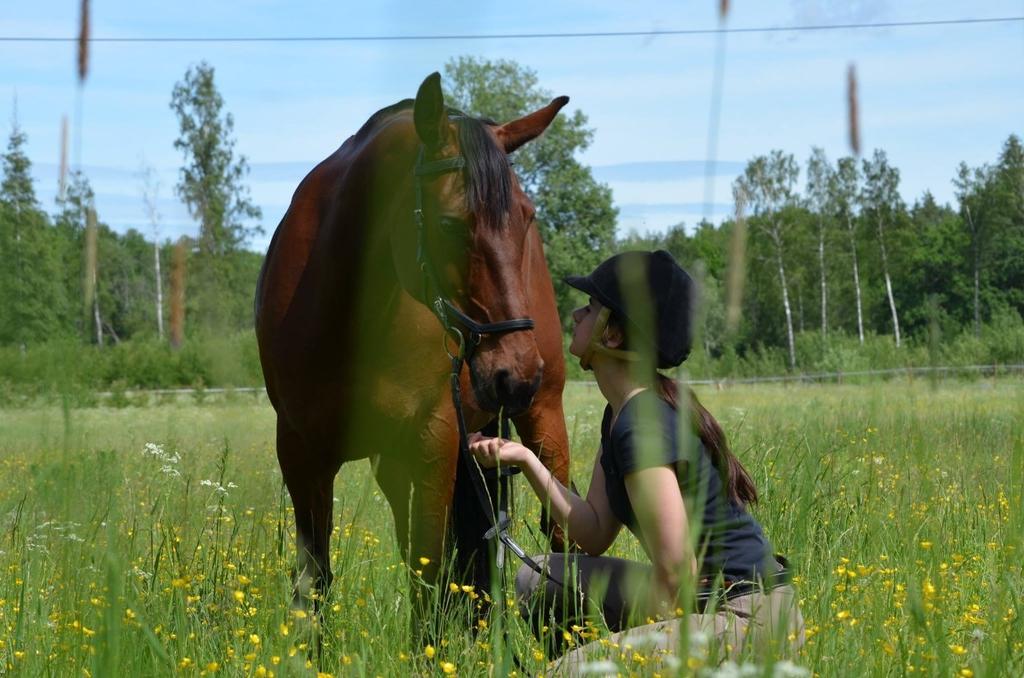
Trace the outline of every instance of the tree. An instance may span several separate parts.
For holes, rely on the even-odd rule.
[[[876,149],[871,160],[863,160],[863,169],[865,180],[861,198],[864,208],[875,222],[878,234],[883,276],[892,318],[895,341],[897,348],[901,345],[899,320],[894,296],[886,246],[885,229],[887,224],[892,224],[895,216],[904,209],[903,201],[898,191],[900,175],[898,169],[889,165],[886,154],[882,149]]]
[[[1024,149],[1018,136],[1010,135],[1002,148],[992,179],[993,201],[996,207],[993,217],[993,227],[989,273],[990,285],[1001,292],[1001,302],[1009,305],[1024,316]]]
[[[86,287],[85,301],[88,305],[83,316],[71,316],[67,326],[78,329],[82,337],[103,345],[105,337],[117,342],[150,329],[153,323],[150,301],[152,285],[150,269],[147,260],[152,246],[133,228],[122,234],[117,233],[96,217],[94,194],[87,177],[78,171],[71,173],[65,194],[57,200],[58,211],[55,217],[56,230],[65,245],[63,265],[65,273],[64,284],[71,299],[83,296],[83,283]]]
[[[27,136],[19,127],[16,112],[12,118],[12,128],[8,143],[7,151],[2,157],[3,178],[0,182],[0,199],[9,210],[16,214],[39,209],[35,194],[30,171],[31,161],[25,153],[24,147],[27,142]]]
[[[832,181],[832,170],[823,150],[819,147],[813,147],[811,156],[808,161],[807,175],[807,194],[810,207],[816,218],[818,241],[817,251],[820,276],[820,289],[821,333],[823,337],[827,335],[828,322],[827,317],[828,298],[825,257],[826,227],[828,221],[832,196],[829,189]]]
[[[85,238],[87,210],[94,209],[94,193],[85,175],[76,169],[68,175],[63,192],[58,193],[56,201],[57,212],[54,216],[54,225],[58,239],[62,244],[60,255],[63,287],[69,302],[83,298],[85,275]],[[62,320],[63,324],[84,339],[88,334],[85,328],[82,307],[72,303],[75,309],[68,308],[68,314]]]
[[[953,180],[956,196],[960,204],[962,222],[966,228],[970,239],[970,255],[973,283],[973,314],[975,335],[980,337],[981,327],[980,296],[982,261],[990,234],[994,203],[992,199],[993,169],[986,165],[972,170],[962,161],[957,168],[957,177]]]
[[[898,279],[900,292],[901,330],[910,335],[916,332],[931,337],[933,332],[949,336],[957,335],[963,326],[970,324],[971,312],[970,257],[964,255],[969,249],[969,236],[964,227],[961,215],[945,205],[939,205],[927,190],[911,207],[909,215],[914,238],[901,258],[904,262],[903,273]]]
[[[577,109],[572,115],[558,115],[541,138],[516,151],[514,158],[516,172],[524,189],[537,209],[536,220],[543,240],[561,317],[568,318],[573,304],[570,288],[561,281],[567,275],[588,272],[612,251],[617,213],[608,187],[595,181],[589,168],[580,163],[576,156],[590,144],[593,134],[583,113]],[[450,105],[472,115],[502,121],[515,119],[548,103],[554,97],[539,86],[536,72],[509,60],[492,61],[461,56],[445,65],[445,97]]]
[[[792,225],[792,216],[786,212],[795,204],[794,188],[798,179],[799,169],[792,155],[775,149],[767,156],[758,156],[748,162],[743,175],[734,182],[733,190],[736,201],[742,201],[751,208],[752,216],[750,223],[754,230],[766,236],[771,246],[781,291],[785,318],[790,369],[795,369],[796,361],[793,316],[787,283],[784,255],[787,235]]]
[[[141,193],[146,213],[152,229],[153,239],[155,293],[155,305],[158,339],[163,340],[164,335],[163,312],[163,294],[159,238],[160,216],[157,206],[157,199],[159,188],[159,183],[156,178],[154,167],[145,164],[140,171],[140,177],[142,181]]]
[[[845,225],[849,238],[852,263],[852,271],[855,294],[858,336],[860,343],[864,344],[863,308],[856,241],[855,212],[860,193],[860,177],[856,159],[852,157],[845,157],[838,161],[837,170],[830,175],[829,188],[830,198],[837,215]]]
[[[251,235],[262,232],[260,226],[247,226],[247,220],[260,219],[262,211],[249,200],[248,188],[242,183],[249,172],[245,157],[234,153],[233,115],[223,112],[224,102],[215,85],[213,67],[202,61],[187,71],[183,80],[174,86],[170,106],[178,118],[180,135],[173,145],[183,153],[185,164],[181,169],[176,191],[185,204],[191,216],[200,223],[190,281],[201,326],[213,327],[239,324],[237,305],[225,303],[237,272],[234,268],[237,254]]]
[[[48,218],[37,203],[30,172],[31,163],[24,150],[27,138],[14,117],[6,153],[1,155],[3,175],[0,181],[0,288],[0,341],[24,345],[50,339],[62,333],[61,316],[67,304],[62,288],[56,239]]]
[[[56,217],[58,235],[62,235],[67,245],[63,262],[65,273],[71,277],[65,277],[65,286],[69,299],[83,298],[82,321],[71,325],[81,327],[83,337],[88,337],[87,325],[90,321],[96,345],[103,346],[104,324],[101,309],[107,306],[101,301],[99,267],[99,262],[102,258],[99,252],[99,225],[96,215],[94,193],[86,176],[80,170],[71,173],[69,182],[63,195],[58,194],[57,203],[59,211]]]

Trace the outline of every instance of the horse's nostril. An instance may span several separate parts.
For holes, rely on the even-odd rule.
[[[523,381],[516,379],[509,369],[498,369],[494,373],[491,383],[490,394],[493,398],[492,402],[498,408],[502,408],[510,412],[520,412],[529,407],[540,381],[540,374],[536,375],[535,379],[531,381]]]
[[[511,393],[510,375],[508,370],[504,369],[499,369],[495,374],[495,389],[499,399],[500,400],[507,396]]]

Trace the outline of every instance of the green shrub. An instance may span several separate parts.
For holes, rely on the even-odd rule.
[[[97,391],[114,392],[113,405],[143,404],[148,398],[126,395],[125,391],[193,387],[200,389],[262,387],[263,380],[254,333],[250,330],[229,335],[191,337],[179,351],[154,338],[139,339],[101,347],[81,344],[73,340],[55,340],[26,348],[8,346],[0,347],[0,406],[14,406],[43,399],[79,407],[95,404]],[[916,366],[962,366],[1024,363],[1024,321],[1016,311],[1006,310],[994,316],[977,336],[970,327],[953,336],[939,337],[930,351],[926,335],[909,337],[898,350],[891,335],[867,335],[862,345],[857,336],[835,333],[823,337],[817,332],[800,333],[796,339],[797,368],[794,374],[845,373]],[[727,343],[718,356],[708,355],[698,344],[687,362],[671,375],[691,379],[736,379],[790,374],[786,347],[757,345],[741,353]],[[564,336],[567,379],[584,380],[592,378],[567,351],[570,337]],[[207,398],[205,391],[196,397]]]

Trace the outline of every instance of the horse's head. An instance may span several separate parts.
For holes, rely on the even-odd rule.
[[[539,385],[544,366],[529,322],[500,327],[502,322],[530,318],[528,236],[536,212],[512,170],[507,155],[542,133],[569,98],[560,97],[544,108],[521,119],[501,125],[473,118],[446,108],[437,72],[422,83],[412,109],[417,142],[415,168],[408,178],[413,182],[415,242],[403,245],[416,247],[417,273],[411,292],[445,318],[464,337],[475,399],[482,409],[496,413],[500,407],[514,413],[528,407]],[[475,335],[473,325],[495,325],[500,325]],[[457,351],[458,335],[452,330],[449,345]]]

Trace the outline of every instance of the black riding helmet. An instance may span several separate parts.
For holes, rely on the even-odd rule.
[[[694,281],[666,250],[652,252],[630,251],[613,256],[599,265],[588,276],[571,276],[564,278],[567,284],[589,295],[606,307],[625,325],[628,345],[638,339],[652,340],[657,352],[657,368],[662,369],[679,366],[690,353],[692,342],[691,318],[695,288]],[[625,300],[627,296],[621,285],[622,271],[632,266],[641,267],[646,271],[647,292],[653,303],[655,337],[646,336],[639,324],[633,321]]]

